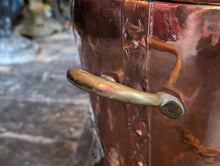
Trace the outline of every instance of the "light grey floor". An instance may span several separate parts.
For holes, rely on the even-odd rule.
[[[77,145],[78,145],[85,126],[88,119],[88,106],[89,102],[88,95],[72,86],[66,79],[66,70],[70,67],[80,67],[79,59],[72,32],[64,32],[45,38],[39,39],[36,41],[41,48],[40,54],[35,57],[33,61],[24,64],[4,65],[0,65],[0,166],[71,166],[76,155]]]

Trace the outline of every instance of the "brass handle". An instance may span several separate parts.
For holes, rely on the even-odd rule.
[[[119,83],[114,82],[94,75],[82,70],[78,69],[69,69],[67,72],[67,78],[72,84],[81,89],[86,91],[91,92],[99,96],[118,101],[126,103],[141,105],[145,105],[154,106],[158,107],[161,113],[172,119],[180,119],[184,114],[184,109],[183,105],[179,99],[167,93],[163,92],[159,92],[154,94],[140,91],[133,89]]]

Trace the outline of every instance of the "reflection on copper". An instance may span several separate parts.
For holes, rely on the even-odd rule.
[[[165,7],[175,7],[180,5],[175,3],[161,2],[155,2],[155,5],[157,5]]]
[[[144,166],[144,163],[142,161],[138,161],[137,164],[139,166]]]
[[[150,47],[152,47],[152,48],[160,51],[164,51],[169,52],[173,54],[177,57],[177,60],[174,66],[171,71],[168,82],[168,84],[173,85],[174,85],[177,79],[178,79],[179,73],[181,69],[181,59],[180,55],[178,51],[175,47],[170,44],[164,43],[166,42],[161,42],[150,37],[149,40]],[[134,49],[138,47],[138,45],[146,49],[146,45],[145,40],[147,41],[147,39],[146,38],[143,43],[143,40],[133,39],[129,45],[125,44],[124,43],[123,50],[129,51],[128,52],[129,55],[130,53],[130,49],[132,48]]]
[[[115,148],[111,148],[109,154],[108,152],[109,160],[110,161],[108,161],[111,166],[120,166],[119,158],[119,154],[117,152]]]
[[[191,130],[186,129],[183,129],[183,131],[184,143],[185,143],[191,146],[192,147],[194,152],[198,155],[202,157],[204,158],[202,159],[213,157],[215,158],[220,157],[220,148],[215,148],[207,147],[201,144],[200,140],[193,135],[190,131]]]
[[[220,0],[168,0],[166,1],[181,2],[189,3],[200,4],[207,4],[216,5],[220,5]]]
[[[130,53],[130,49],[136,49],[140,46],[146,49],[147,47],[146,48],[145,36],[144,36],[140,39],[138,39],[134,34],[133,39],[129,44],[125,43],[123,46],[123,50],[128,51],[129,55]]]
[[[153,11],[153,34],[159,38],[160,40],[167,41],[174,41],[178,40],[179,32],[180,34],[180,28],[179,21],[175,14],[174,14],[176,9],[173,7],[167,6],[163,6],[158,9],[155,9],[154,13]],[[175,7],[177,6],[176,4]],[[162,4],[164,4],[163,2]]]
[[[147,4],[150,2],[143,0],[125,0],[125,2],[137,3],[146,5]]]
[[[143,135],[143,134],[142,130],[138,129],[140,130],[136,130],[136,133],[141,136]]]
[[[207,10],[202,13],[203,18],[202,23],[202,35],[203,37],[207,37],[211,36],[211,44],[212,46],[216,46],[219,41],[220,37],[220,16],[219,18],[220,11],[216,9],[212,10]]]
[[[150,36],[149,42],[151,47],[158,50],[162,51],[166,51],[171,53],[175,55],[177,58],[176,64],[174,66],[171,71],[169,78],[168,83],[172,85],[175,84],[176,80],[178,79],[179,73],[181,69],[181,58],[179,52],[175,47],[170,44],[169,44],[162,42],[156,40],[151,37]]]

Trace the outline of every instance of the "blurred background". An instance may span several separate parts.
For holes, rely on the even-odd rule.
[[[61,166],[80,165],[90,143],[90,125],[88,109],[88,95],[69,84],[66,78],[66,72],[68,68],[73,67],[80,68],[79,58],[72,31],[69,12],[69,0],[0,0],[0,166]]]

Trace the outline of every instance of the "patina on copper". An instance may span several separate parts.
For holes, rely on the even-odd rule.
[[[191,0],[158,1],[130,0],[71,0],[71,14],[75,35],[78,40],[80,57],[83,69],[90,73],[99,76],[103,74],[116,78],[117,82],[133,89],[149,93],[156,93],[162,90],[184,101],[185,114],[180,120],[172,120],[162,115],[154,106],[139,106],[132,104],[127,104],[91,95],[92,107],[97,125],[97,132],[104,149],[105,156],[102,161],[103,165],[118,166],[209,166],[220,166],[220,80],[220,10],[219,1]],[[155,46],[152,41],[159,42]],[[169,46],[168,50],[162,47]],[[177,62],[178,57],[180,66]]]

